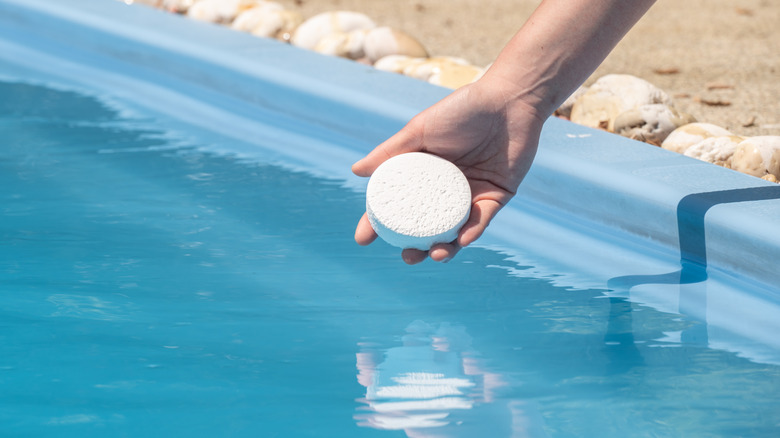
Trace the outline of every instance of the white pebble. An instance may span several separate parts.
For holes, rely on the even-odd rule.
[[[336,32],[326,35],[318,41],[313,50],[322,54],[341,57],[356,60],[364,57],[364,40],[368,31],[364,29],[359,29],[348,32]]]
[[[463,58],[448,56],[439,56],[437,57],[425,58],[420,62],[411,61],[403,70],[403,74],[414,78],[426,81],[432,84],[453,89],[469,84],[477,80],[484,73],[483,69],[473,65]]]
[[[193,19],[210,22],[227,24],[232,22],[240,13],[264,2],[260,0],[199,0],[190,6],[187,11],[187,16]]]
[[[422,58],[412,57],[405,55],[388,55],[377,60],[374,64],[374,68],[384,71],[402,74],[408,69],[421,64],[426,61],[427,58]]]
[[[456,89],[474,82],[483,76],[485,72],[482,68],[472,65],[467,65],[451,64],[449,65],[443,65],[437,68],[428,80],[429,83],[452,89]]]
[[[710,123],[695,122],[680,126],[669,134],[666,139],[662,142],[661,147],[668,150],[682,154],[690,147],[708,138],[712,137],[735,136],[731,132],[726,129]]]
[[[763,178],[770,175],[780,179],[780,136],[757,136],[745,139],[736,147],[732,159],[732,169],[751,175]]]
[[[192,5],[198,1],[196,0],[162,0],[161,5],[162,8],[170,12],[182,14],[185,14]]]
[[[573,105],[571,112],[571,122],[586,126],[605,129],[614,133],[614,122],[616,117],[622,113],[636,107],[651,104],[661,104],[672,105],[671,99],[664,91],[647,81],[631,75],[615,74],[610,74],[602,77],[589,87],[587,91],[578,98]]]
[[[412,248],[427,250],[436,243],[450,242],[456,239],[459,231],[468,218],[471,206],[471,193],[469,183],[461,171],[452,163],[435,155],[414,152],[396,156],[386,161],[376,169],[369,181],[366,194],[366,209],[371,225],[378,235],[389,244],[402,248]]]
[[[142,4],[153,7],[161,7],[162,5],[162,0],[125,0],[123,1],[127,4]]]
[[[425,81],[429,81],[430,78],[444,67],[455,66],[467,66],[470,64],[465,59],[457,57],[445,56],[440,56],[429,58],[410,58],[409,63],[404,67],[403,72],[404,75]]]
[[[284,41],[289,41],[293,32],[303,20],[301,14],[296,11],[284,9],[280,4],[273,2],[263,2],[258,5],[243,12],[236,17],[231,26],[233,29],[250,33],[256,36],[270,38],[275,38]]]
[[[563,102],[555,112],[555,115],[569,119],[571,116],[571,111],[573,106],[577,99],[583,95],[588,89],[588,87],[580,86]]]
[[[349,11],[324,12],[309,18],[299,25],[294,33],[291,41],[293,45],[307,49],[314,50],[319,41],[327,35],[334,33],[344,33],[360,29],[368,30],[376,27],[375,23],[367,16],[361,13]]]
[[[723,136],[709,137],[689,147],[685,150],[684,155],[724,167],[731,168],[732,157],[738,144],[742,141],[741,137],[730,135],[732,136]]]
[[[626,137],[660,146],[665,139],[677,128],[695,121],[692,116],[678,111],[674,108],[666,104],[646,104],[633,108],[618,115],[614,121],[614,132]]]
[[[416,58],[423,58],[428,57],[428,53],[421,43],[410,35],[402,31],[385,26],[376,28],[369,31],[366,36],[364,46],[364,50],[369,62],[373,63],[382,58],[391,55],[404,55]]]

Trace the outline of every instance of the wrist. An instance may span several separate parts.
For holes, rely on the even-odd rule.
[[[527,87],[511,78],[501,74],[491,67],[489,71],[481,78],[472,85],[489,100],[501,106],[502,110],[509,120],[527,120],[532,123],[541,126],[557,107],[545,101],[544,96],[540,95],[537,90]]]

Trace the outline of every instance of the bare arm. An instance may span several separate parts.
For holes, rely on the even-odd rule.
[[[408,264],[419,263],[428,256],[437,261],[448,261],[463,247],[472,243],[482,234],[494,216],[513,196],[533,161],[544,121],[596,68],[626,33],[653,4],[655,0],[544,0],[524,25],[502,51],[488,72],[478,81],[455,91],[444,99],[416,116],[400,131],[377,147],[364,158],[353,165],[353,172],[360,176],[370,176],[379,165],[390,157],[408,152],[419,151],[436,154],[455,163],[469,179],[472,191],[472,214],[454,242],[437,244],[427,252],[406,248],[401,255]],[[377,237],[364,214],[356,229],[355,238],[360,245],[370,244]]]
[[[547,117],[596,69],[623,37],[653,4],[656,0],[544,0],[500,54],[487,75],[487,81],[505,89],[509,99],[519,99],[540,111],[540,116]]]

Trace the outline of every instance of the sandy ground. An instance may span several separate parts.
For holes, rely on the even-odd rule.
[[[674,97],[676,107],[691,114],[699,121],[713,123],[726,128],[739,135],[780,135],[780,0],[659,0],[632,30],[588,81],[586,85],[603,75],[611,73],[627,73],[643,78],[658,86]],[[379,25],[395,26],[418,38],[432,55],[450,55],[463,57],[476,65],[484,66],[490,63],[538,4],[540,0],[276,0],[288,6],[300,10],[305,18],[324,11],[351,10],[365,13]]]

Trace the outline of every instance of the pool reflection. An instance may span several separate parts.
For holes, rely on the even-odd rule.
[[[409,437],[467,437],[479,436],[480,431],[490,430],[494,436],[511,436],[544,437],[543,420],[533,403],[497,398],[495,391],[506,384],[502,376],[486,370],[480,358],[480,353],[473,349],[471,338],[463,326],[446,323],[431,324],[418,320],[408,325],[399,346],[383,349],[362,343],[356,357],[358,382],[365,388],[365,397],[358,400],[361,405],[354,417],[359,426],[385,430],[402,430]]]

